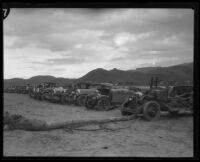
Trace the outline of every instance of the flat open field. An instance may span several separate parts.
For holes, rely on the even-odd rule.
[[[4,156],[82,156],[115,156],[148,157],[193,157],[193,117],[188,115],[181,115],[177,118],[171,117],[165,113],[158,121],[148,122],[140,118],[134,120],[123,122],[112,123],[104,125],[108,128],[116,129],[115,131],[104,129],[93,131],[76,130],[70,131],[61,129],[57,130],[38,132],[34,132],[18,130],[4,130],[3,142],[3,148]],[[104,119],[121,116],[119,109],[108,111],[104,111],[87,110],[83,107],[70,106],[68,105],[55,104],[43,101],[34,100],[27,95],[19,94],[10,94],[6,93],[4,96],[4,111],[7,111],[11,113],[17,113],[29,118],[32,118],[44,120],[50,123],[52,122],[56,122],[79,119]],[[99,128],[99,126],[88,126],[84,129],[94,129]],[[118,128],[125,128],[123,129],[117,129]]]

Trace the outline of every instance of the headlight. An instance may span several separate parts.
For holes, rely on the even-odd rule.
[[[132,96],[131,98],[130,96],[128,100],[130,101],[133,100]]]

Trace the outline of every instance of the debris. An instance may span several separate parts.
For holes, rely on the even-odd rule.
[[[104,119],[88,120],[78,120],[54,123],[49,124],[44,121],[39,120],[35,119],[28,119],[25,117],[21,115],[15,114],[9,114],[7,111],[4,115],[4,126],[6,125],[9,129],[14,130],[12,129],[17,129],[31,131],[46,131],[56,129],[62,129],[64,128],[68,130],[69,129],[75,130],[76,129],[83,126],[90,125],[96,125],[114,122],[126,121],[134,119],[135,118],[134,114],[133,116],[125,117],[116,117],[108,119]],[[110,129],[104,127],[104,129]]]

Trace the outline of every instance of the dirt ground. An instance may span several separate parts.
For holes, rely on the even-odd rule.
[[[4,156],[56,156],[77,157],[81,156],[94,157],[106,156],[123,157],[193,157],[193,117],[190,115],[181,115],[175,118],[168,115],[165,112],[158,121],[148,122],[141,118],[129,121],[106,124],[104,126],[115,130],[101,129],[95,131],[75,130],[71,131],[62,129],[49,131],[38,132],[34,132],[18,130],[4,130],[3,142],[3,150]],[[53,122],[58,122],[78,119],[106,119],[112,117],[117,117],[121,116],[119,109],[112,110],[107,112],[91,110],[87,110],[83,107],[79,107],[66,105],[56,104],[43,101],[34,100],[27,95],[21,94],[10,94],[6,93],[4,96],[4,111],[7,111],[11,113],[17,113],[29,118],[32,118],[44,120],[50,123]],[[85,129],[96,129],[100,127],[98,126],[86,126]]]

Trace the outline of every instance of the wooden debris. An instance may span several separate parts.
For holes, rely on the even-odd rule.
[[[104,119],[86,120],[75,120],[63,122],[53,123],[49,124],[44,121],[33,119],[28,119],[22,116],[23,115],[9,114],[7,111],[4,115],[4,125],[13,130],[13,129],[17,129],[31,131],[45,131],[57,129],[64,129],[62,128],[69,129],[73,129],[81,127],[88,125],[96,125],[109,123],[114,122],[126,121],[131,120],[135,118],[135,115],[127,117],[115,117],[108,119]]]

